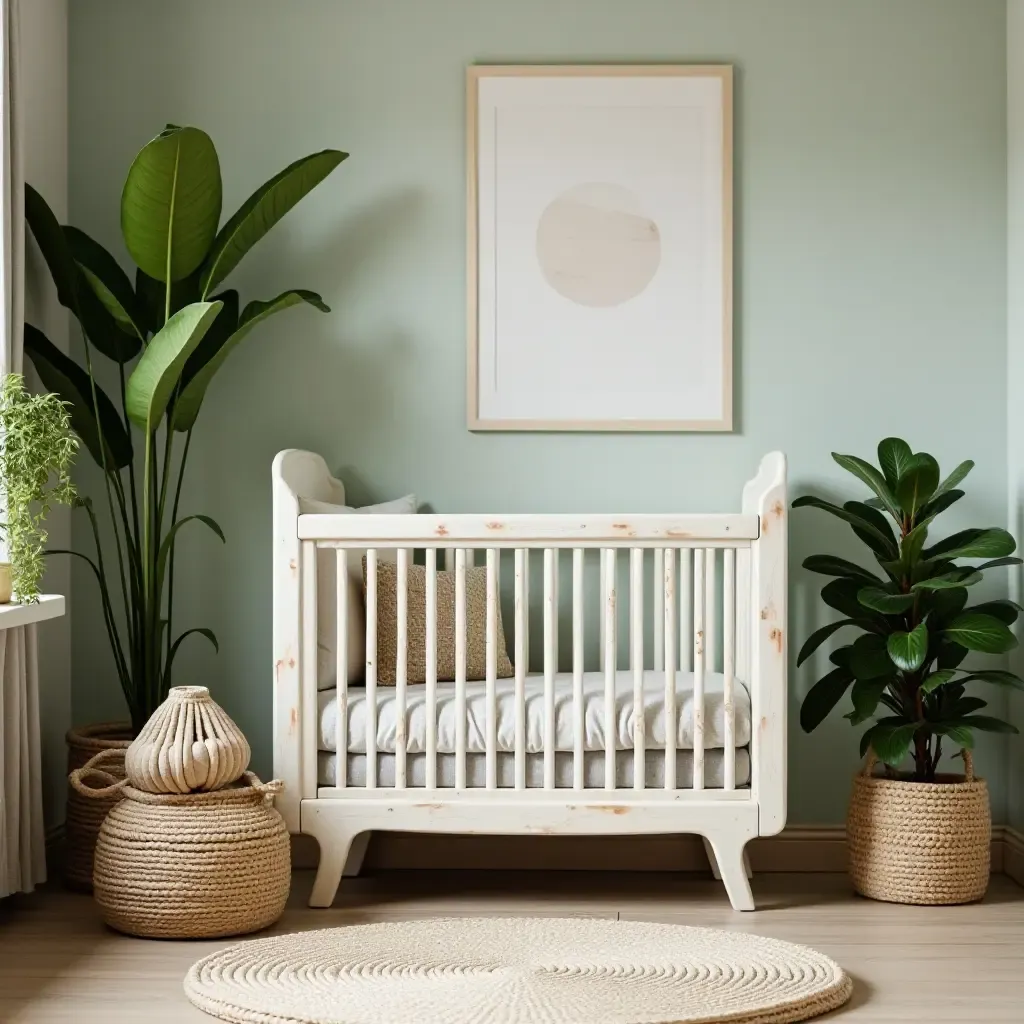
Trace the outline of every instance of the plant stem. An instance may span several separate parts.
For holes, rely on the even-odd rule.
[[[165,664],[169,666],[172,637],[173,599],[175,555],[175,544],[173,540],[169,554],[166,642]],[[180,499],[185,469],[192,433],[191,429],[186,432],[185,442],[179,465],[178,474],[170,521],[172,527],[177,520]],[[167,686],[171,685],[170,671],[168,666]]]

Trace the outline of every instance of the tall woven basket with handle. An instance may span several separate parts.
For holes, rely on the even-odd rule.
[[[858,893],[877,900],[919,905],[958,904],[982,899],[987,889],[990,871],[991,819],[989,797],[985,781],[974,776],[971,752],[964,749],[965,776],[939,775],[935,783],[921,783],[873,775],[875,758],[870,754],[864,770],[855,777],[847,819],[847,832],[851,877]]]
[[[105,800],[116,793],[120,796],[101,826],[96,846],[93,875],[94,897],[108,925],[127,934],[156,938],[208,938],[242,934],[268,927],[282,915],[290,887],[290,840],[284,821],[272,805],[273,796],[284,788],[278,780],[265,784],[249,771],[236,783],[216,791],[179,794],[158,794],[141,791],[107,773],[102,766],[113,755],[102,752],[69,776],[73,788],[86,799]]]

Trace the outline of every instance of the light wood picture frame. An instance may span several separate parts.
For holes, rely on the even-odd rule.
[[[733,415],[732,344],[733,266],[733,73],[730,65],[502,65],[470,67],[467,72],[467,405],[470,431],[731,431]]]

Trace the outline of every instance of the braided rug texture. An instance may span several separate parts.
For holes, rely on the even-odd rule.
[[[811,949],[755,935],[660,924],[584,919],[460,918],[363,925],[278,936],[235,945],[201,959],[190,970],[183,985],[189,1000],[206,1012],[227,1021],[266,1024],[552,1024],[709,1024],[788,1024],[831,1011],[849,1000],[853,983],[836,963]]]

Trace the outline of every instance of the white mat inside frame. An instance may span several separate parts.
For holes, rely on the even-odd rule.
[[[624,1024],[786,1024],[809,1019],[842,1006],[852,994],[852,982],[837,963],[808,948],[750,934],[660,924],[589,919],[453,918],[361,925],[258,939],[226,948],[195,963],[184,980],[187,997],[206,1012],[226,1021],[268,1024]]]

